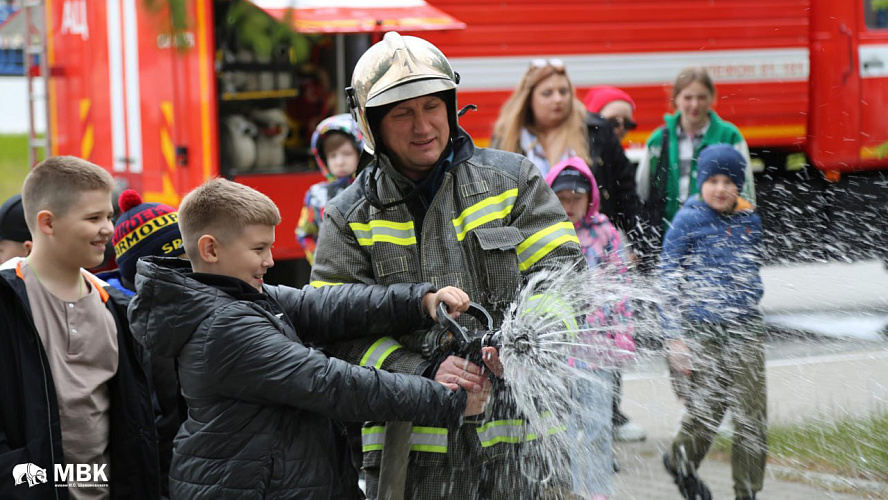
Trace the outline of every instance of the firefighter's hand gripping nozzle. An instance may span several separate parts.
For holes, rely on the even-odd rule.
[[[481,323],[486,325],[486,329],[474,330],[468,330],[457,322],[450,316],[444,303],[440,303],[437,310],[438,324],[421,334],[417,334],[401,337],[401,343],[407,348],[419,352],[428,359],[448,354],[456,355],[483,367],[481,352],[482,347],[490,346],[500,350],[502,346],[502,336],[500,330],[494,330],[492,317],[487,310],[475,302],[471,302],[469,308],[466,313],[478,319]]]

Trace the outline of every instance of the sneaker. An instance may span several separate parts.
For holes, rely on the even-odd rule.
[[[629,421],[615,429],[614,436],[615,441],[622,442],[633,442],[644,441],[646,438],[646,432],[639,424]]]
[[[668,452],[663,455],[663,464],[667,471],[672,477],[680,492],[684,499],[689,500],[712,500],[711,492],[694,471],[688,470],[678,471],[671,463]]]

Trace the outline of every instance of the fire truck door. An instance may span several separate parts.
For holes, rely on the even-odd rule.
[[[819,168],[825,170],[843,170],[859,163],[860,123],[861,106],[860,81],[857,60],[857,16],[860,0],[844,2],[812,2],[810,12],[810,60],[809,93],[808,154],[811,161]]]
[[[888,107],[888,0],[858,0],[863,12],[858,18],[860,25],[858,36],[859,71],[861,78],[860,154],[862,166],[884,166],[888,157],[888,115],[885,111]]]

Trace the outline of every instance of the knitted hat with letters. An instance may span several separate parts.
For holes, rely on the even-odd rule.
[[[746,163],[744,157],[732,146],[728,144],[714,144],[703,149],[698,157],[697,166],[697,184],[698,190],[702,190],[703,183],[710,177],[717,174],[722,174],[727,176],[738,186],[738,190],[742,190],[745,179]]]
[[[31,241],[31,235],[26,223],[23,208],[21,195],[17,194],[6,200],[0,207],[0,240],[9,240],[19,242]]]
[[[134,190],[128,189],[121,193],[118,204],[122,213],[116,222],[112,242],[122,281],[126,287],[131,287],[134,281],[137,260],[141,257],[150,256],[177,256],[185,253],[179,228],[176,209],[164,204],[154,203],[144,203],[141,197]]]

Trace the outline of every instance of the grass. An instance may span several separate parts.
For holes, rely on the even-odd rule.
[[[0,204],[12,195],[20,192],[25,177],[29,171],[27,134],[0,134]]]
[[[888,413],[860,418],[850,418],[833,422],[812,422],[795,425],[773,425],[768,430],[769,462],[795,469],[833,474],[846,477],[888,482]],[[730,451],[730,441],[719,437],[712,447],[716,457],[727,459]]]

